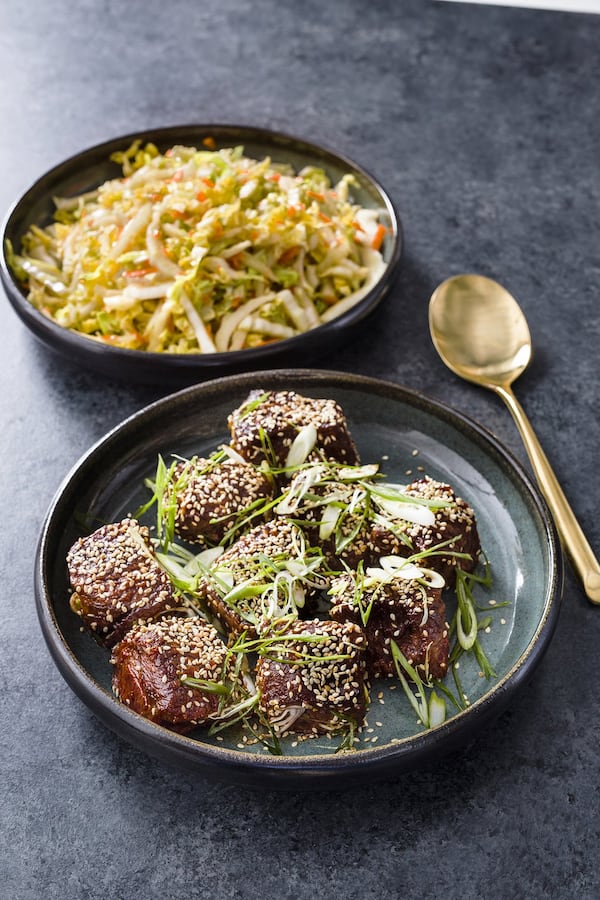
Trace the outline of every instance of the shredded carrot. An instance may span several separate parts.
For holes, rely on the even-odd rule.
[[[203,177],[202,176],[201,181],[209,187],[212,188],[215,186],[215,181],[207,177]]]
[[[206,201],[207,197],[206,193],[202,191],[198,191],[196,194],[196,199],[201,202],[202,202]]]
[[[323,194],[314,191],[310,189],[306,191],[306,195],[310,197],[319,201],[323,201],[325,199]]]
[[[376,229],[371,243],[371,247],[375,250],[379,250],[381,246],[387,230],[385,226],[381,224],[379,224]]]
[[[327,223],[331,223],[332,219],[322,212],[319,212],[319,218],[323,221]]]
[[[298,246],[292,246],[285,250],[278,259],[278,263],[282,265],[286,265],[290,263],[297,258],[301,248]]]
[[[123,335],[109,334],[101,335],[100,338],[105,342],[111,344],[116,344],[120,346],[126,346],[127,343],[147,344],[147,340],[145,336],[139,332],[135,331]]]
[[[155,267],[152,266],[128,271],[123,273],[126,278],[138,278],[145,277],[149,275],[154,274],[156,271]]]

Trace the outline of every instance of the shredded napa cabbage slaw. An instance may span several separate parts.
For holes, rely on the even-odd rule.
[[[166,353],[212,353],[250,348],[303,333],[342,314],[367,294],[386,268],[380,250],[387,228],[379,221],[384,211],[360,208],[350,198],[353,175],[346,175],[333,187],[324,171],[310,166],[296,173],[287,165],[246,157],[242,147],[218,149],[175,146],[162,155],[154,145],[136,142],[127,150],[112,156],[123,168],[123,177],[103,183],[98,189],[74,198],[55,198],[55,221],[44,229],[33,225],[23,239],[22,253],[9,252],[13,273],[28,286],[28,298],[37,309],[62,326],[119,347]]]

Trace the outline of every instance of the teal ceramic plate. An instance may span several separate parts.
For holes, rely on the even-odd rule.
[[[338,373],[279,370],[217,379],[179,392],[155,403],[123,422],[90,450],[67,477],[50,508],[40,539],[36,568],[36,595],[41,628],[58,668],[76,693],[106,725],[135,745],[165,761],[231,781],[287,787],[315,787],[392,776],[461,745],[504,709],[541,659],[555,628],[562,584],[562,566],[555,533],[544,502],[520,466],[484,428],[437,402],[390,383]],[[111,694],[109,655],[79,630],[79,620],[70,611],[65,555],[74,540],[87,530],[136,510],[148,496],[143,480],[154,472],[157,453],[190,455],[210,450],[227,439],[226,417],[255,387],[295,390],[310,396],[336,399],[343,407],[364,462],[380,461],[392,481],[407,481],[424,473],[449,482],[476,510],[481,540],[493,571],[493,588],[476,590],[476,601],[490,609],[492,626],[480,635],[482,645],[497,677],[482,678],[476,663],[462,657],[460,675],[469,706],[453,714],[441,725],[424,732],[400,687],[389,681],[374,684],[368,722],[353,753],[336,753],[336,740],[283,741],[283,756],[273,756],[260,745],[239,749],[240,734],[222,732],[220,742],[200,730],[184,738],[148,721],[121,705]]]

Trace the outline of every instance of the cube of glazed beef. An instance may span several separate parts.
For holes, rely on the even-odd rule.
[[[360,580],[355,573],[346,573],[333,581],[330,591],[332,602],[330,617],[336,621],[360,623],[365,631],[367,643],[366,662],[369,675],[373,677],[392,677],[397,674],[390,643],[395,642],[406,658],[426,677],[443,678],[448,672],[449,643],[445,604],[440,589],[422,586],[419,582],[398,577],[367,589],[362,589]]]
[[[314,399],[302,396],[293,391],[264,391],[256,390],[251,392],[246,401],[229,415],[228,422],[231,434],[231,445],[242,457],[251,462],[258,463],[266,459],[269,464],[278,467],[285,467],[290,448],[301,429],[312,424],[316,430],[316,443],[307,460],[315,460],[323,458],[351,465],[358,463],[359,457],[342,409],[334,400]]]
[[[314,469],[306,468],[300,472],[291,480],[288,491],[283,496],[283,501],[274,509],[278,515],[287,515],[300,525],[310,544],[321,548],[328,566],[333,572],[356,568],[361,560],[364,566],[377,564],[381,556],[398,554],[405,545],[393,532],[372,521],[369,513],[367,493],[353,482],[340,482],[326,476],[305,488]],[[315,465],[314,470],[322,468]],[[318,479],[318,473],[313,476]]]
[[[465,500],[457,496],[450,485],[436,481],[430,478],[425,478],[413,482],[404,489],[405,494],[427,500],[438,500],[451,504],[435,510],[435,525],[427,526],[409,523],[404,532],[415,552],[427,550],[442,542],[451,541],[437,554],[429,556],[422,560],[422,565],[432,569],[440,574],[446,582],[446,586],[452,588],[455,584],[457,567],[469,573],[476,567],[481,548],[474,511]],[[451,551],[468,554],[468,559],[452,556]]]
[[[216,545],[223,541],[228,531],[235,522],[236,517],[256,501],[270,498],[273,493],[273,486],[263,473],[247,462],[228,459],[220,462],[202,458],[194,458],[189,461],[183,461],[176,466],[167,492],[173,494],[176,504],[175,531],[185,540],[205,546]]]
[[[98,641],[106,647],[113,646],[137,622],[151,619],[181,604],[166,573],[156,561],[147,528],[128,517],[119,522],[102,526],[87,537],[79,538],[67,553],[67,563],[70,581],[73,591],[70,602],[72,610],[82,618],[83,626],[92,632]]]
[[[132,710],[157,723],[182,733],[204,722],[217,711],[219,704],[219,693],[182,683],[182,678],[186,676],[221,685],[226,674],[226,658],[227,648],[213,626],[198,617],[166,616],[154,622],[136,624],[113,650],[111,658],[114,668],[112,682],[115,695]]]
[[[286,637],[271,646],[269,654],[260,656],[256,671],[256,686],[260,693],[259,709],[278,735],[289,733],[312,735],[338,732],[348,727],[349,721],[359,728],[363,724],[368,702],[365,662],[365,635],[359,626],[349,622],[315,620],[292,623],[288,628]]]
[[[268,610],[276,593],[283,605],[289,600],[288,587],[296,569],[311,558],[318,569],[307,578],[296,577],[295,588],[310,593],[321,581],[318,570],[323,557],[318,553],[306,554],[304,536],[299,528],[287,520],[275,519],[255,527],[241,537],[217,558],[199,584],[198,593],[226,630],[237,636],[246,630],[250,635],[256,634],[269,618]],[[294,608],[273,610],[273,616],[294,613]],[[238,587],[237,596],[227,597]]]

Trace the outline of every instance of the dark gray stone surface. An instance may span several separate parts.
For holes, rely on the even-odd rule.
[[[598,480],[600,340],[599,278],[600,17],[410,0],[303,2],[220,0],[120,3],[115,0],[60,0],[34,5],[4,0],[0,14],[0,207],[4,210],[40,173],[80,148],[137,128],[194,121],[255,124],[282,130],[335,147],[373,172],[395,199],[405,225],[404,265],[392,293],[358,340],[322,362],[325,367],[381,376],[441,399],[483,421],[523,462],[526,458],[509,415],[497,399],[450,376],[435,356],[427,334],[427,299],[439,280],[463,270],[496,276],[517,295],[530,321],[537,357],[516,389],[593,546],[600,548]],[[2,412],[0,685],[0,895],[16,900],[63,898],[324,897],[596,898],[600,893],[598,762],[600,733],[595,664],[600,638],[600,609],[591,606],[568,570],[560,622],[549,652],[516,703],[470,745],[450,758],[388,783],[314,795],[258,793],[173,771],[137,752],[101,726],[65,685],[50,659],[36,621],[32,584],[35,544],[47,506],[62,479],[84,450],[119,420],[163,394],[161,386],[112,383],[74,369],[39,345],[1,301],[0,403]]]

